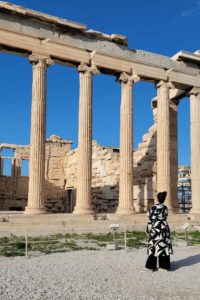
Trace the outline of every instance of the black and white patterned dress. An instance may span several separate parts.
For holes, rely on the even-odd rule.
[[[148,234],[149,238],[148,239],[148,255],[154,256],[155,257],[164,256],[168,256],[173,253],[172,244],[171,245],[170,234],[170,230],[167,222],[168,210],[168,209],[164,204],[158,203],[152,207],[149,213],[149,219],[146,230]]]

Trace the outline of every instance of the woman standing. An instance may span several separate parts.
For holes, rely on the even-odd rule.
[[[149,220],[147,225],[146,232],[148,236],[148,258],[145,267],[152,270],[157,270],[158,267],[165,270],[170,270],[170,254],[173,254],[172,246],[170,238],[170,230],[167,221],[168,212],[168,208],[163,204],[166,198],[167,192],[161,192],[157,194],[158,203],[152,207],[149,213]]]

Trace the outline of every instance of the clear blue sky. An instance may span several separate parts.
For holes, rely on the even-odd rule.
[[[36,0],[13,0],[12,3],[67,19],[86,24],[88,29],[92,29],[110,34],[115,33],[125,34],[128,38],[128,46],[133,49],[140,49],[165,55],[171,56],[181,50],[193,52],[200,48],[198,31],[200,26],[200,1],[186,0],[96,0],[50,0],[46,1]],[[1,96],[0,142],[24,144],[29,144],[32,71],[27,59],[11,55],[0,53],[0,86]],[[48,70],[47,119],[47,138],[53,133],[75,142],[73,147],[77,147],[78,121],[78,93],[79,89],[78,74],[75,69],[67,67],[55,65]],[[93,118],[93,139],[104,145],[119,146],[119,122],[120,86],[112,76],[99,75],[94,77]],[[134,148],[141,140],[142,136],[152,124],[151,100],[157,93],[152,83],[139,83],[135,85],[134,98]],[[190,164],[189,114],[189,102],[187,98],[180,103],[178,120],[179,142],[179,164]]]

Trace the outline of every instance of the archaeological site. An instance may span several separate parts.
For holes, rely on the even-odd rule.
[[[166,204],[169,208],[171,221],[180,225],[189,219],[198,224],[200,213],[200,50],[193,53],[181,51],[171,57],[164,56],[146,51],[129,49],[126,36],[118,34],[107,34],[87,29],[85,25],[59,18],[4,2],[0,2],[0,50],[11,55],[19,55],[32,65],[32,96],[30,145],[8,144],[0,140],[0,195],[1,227],[24,220],[39,223],[46,220],[45,227],[52,220],[62,220],[65,228],[73,221],[87,224],[91,228],[101,223],[108,227],[112,221],[130,225],[145,224],[147,211],[156,201],[156,192],[167,191]],[[71,148],[73,141],[65,140],[54,132],[50,137],[46,138],[46,104],[49,100],[46,96],[46,73],[53,64],[60,64],[68,68],[76,68],[79,75],[79,113],[78,146],[76,150]],[[105,146],[92,139],[92,91],[93,77],[101,73],[110,76],[115,76],[121,89],[120,124],[120,141],[119,148]],[[181,168],[182,174],[191,180],[191,210],[182,211],[178,195],[178,169],[177,116],[179,103],[187,95],[190,103],[191,169]],[[134,86],[140,81],[147,81],[156,86],[157,96],[151,100],[152,112],[152,125],[142,139],[137,148],[133,150],[133,130]],[[8,159],[11,163],[11,176],[4,176],[4,163]],[[29,164],[29,176],[23,174],[23,163]],[[9,156],[4,150],[9,150]]]

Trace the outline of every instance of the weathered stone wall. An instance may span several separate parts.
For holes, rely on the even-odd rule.
[[[98,145],[96,141],[93,141],[92,148],[92,199],[93,209],[97,212],[114,212],[118,204],[119,182],[119,149],[115,148]],[[154,202],[156,191],[156,124],[154,124],[143,137],[141,142],[133,155],[134,165],[134,181],[133,192],[134,196],[133,199],[135,208],[138,212],[146,210],[148,206],[151,206]],[[77,150],[72,150],[68,152],[65,166],[66,178],[66,188],[76,188],[77,176]]]
[[[71,142],[65,141],[59,137],[53,135],[46,143],[46,152],[45,175],[45,206],[49,211],[58,212],[62,212],[66,211],[66,204],[67,198],[65,188],[66,181],[65,176],[65,171],[64,169],[66,156],[69,151],[71,146]]]
[[[51,136],[51,138],[47,140],[46,145],[45,177],[45,205],[47,209],[53,211],[57,212],[61,212],[65,210],[66,195],[65,188],[65,184],[64,161],[67,153],[70,149],[71,145],[71,142],[65,141],[59,137],[55,136]],[[23,146],[7,144],[0,144],[0,150],[5,149],[3,148],[13,149],[14,153],[14,157],[12,159],[12,176],[2,176],[3,172],[1,172],[0,181],[0,210],[24,210],[27,202],[28,192],[28,176],[21,176],[21,170],[22,160],[29,160],[30,150],[30,146]],[[3,160],[6,159],[1,157],[1,164],[3,170]]]
[[[57,136],[52,136],[47,140],[46,145],[45,178],[45,206],[48,211],[57,212],[72,212],[76,202],[77,174],[77,149],[73,150],[70,149],[71,145],[71,141],[66,141]],[[92,146],[92,205],[95,212],[114,212],[118,204],[119,182],[119,149],[115,148],[98,145],[96,141],[93,141]],[[143,137],[142,140],[134,154],[134,184],[133,189],[134,195],[133,200],[136,211],[145,211],[147,207],[153,203],[156,191],[156,124],[154,124]],[[14,157],[12,160],[12,176],[0,176],[0,210],[5,210],[16,209],[23,210],[27,204],[28,186],[28,176],[21,176],[21,161],[24,159],[29,160],[29,146],[22,146],[1,144],[0,149],[5,148],[10,148],[14,150]]]
[[[149,128],[148,132],[143,136],[142,141],[138,146],[138,149],[134,153],[134,193],[135,205],[136,211],[142,211],[146,210],[149,206],[153,205],[156,193],[156,124],[155,124]]]
[[[21,177],[21,164],[22,160],[29,160],[29,146],[24,146],[5,144],[0,144],[0,150],[6,148],[13,149],[14,153],[13,158],[9,158],[12,160],[12,167],[11,176],[3,176],[3,163],[5,158],[1,158],[1,166],[0,187],[0,210],[23,210],[26,205],[27,201],[28,187],[28,177],[25,176]]]
[[[93,140],[92,147],[92,201],[93,209],[97,212],[105,212],[107,211],[112,212],[116,209],[118,202],[118,197],[119,167],[119,149],[110,147],[105,147],[97,144],[97,142]],[[71,150],[67,155],[66,163],[65,167],[66,173],[66,188],[76,187],[77,177],[77,150]]]

